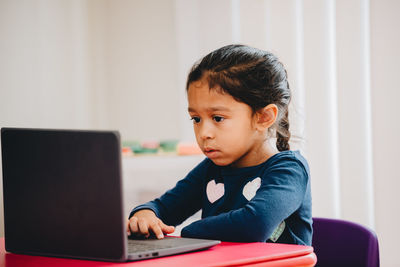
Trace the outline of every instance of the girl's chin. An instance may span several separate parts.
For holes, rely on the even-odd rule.
[[[214,158],[209,158],[215,165],[222,166],[227,166],[232,164],[232,161],[220,159]]]

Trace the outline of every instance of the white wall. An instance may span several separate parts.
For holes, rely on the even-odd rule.
[[[22,1],[0,0],[0,49],[1,53],[0,72],[0,126],[48,127],[67,128],[103,128],[120,129],[124,137],[131,139],[146,139],[175,138],[180,135],[180,127],[178,119],[180,89],[177,85],[177,55],[173,1],[82,1],[46,0]]]
[[[400,184],[400,177],[398,169],[400,145],[398,141],[400,136],[400,125],[398,116],[399,112],[400,86],[398,81],[400,70],[399,64],[400,60],[400,33],[399,29],[400,19],[398,12],[400,5],[400,1],[380,0],[373,0],[370,7],[371,17],[371,48],[373,52],[371,56],[371,94],[373,121],[373,144],[374,160],[373,165],[374,171],[375,209],[376,227],[381,243],[381,250],[384,266],[398,266],[398,243],[400,236],[397,226],[400,219],[400,210],[398,206],[400,202],[399,192]]]
[[[88,18],[90,38],[90,57],[92,81],[96,99],[94,112],[100,116],[95,116],[95,127],[120,129],[122,134],[126,138],[152,139],[169,138],[175,138],[180,135],[178,116],[180,110],[177,81],[177,58],[174,18],[174,8],[173,1],[150,1],[146,0],[136,1],[96,1],[89,1],[89,14]]]
[[[0,120],[0,126],[63,127],[91,127],[91,94],[88,68],[87,51],[88,47],[86,22],[87,18],[87,12],[85,2],[77,1],[7,1],[1,0],[0,5]]]

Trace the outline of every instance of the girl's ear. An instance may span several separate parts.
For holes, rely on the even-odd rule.
[[[277,118],[278,114],[278,107],[274,104],[270,104],[265,107],[257,111],[257,120],[256,124],[257,130],[264,131],[271,127],[275,122]]]

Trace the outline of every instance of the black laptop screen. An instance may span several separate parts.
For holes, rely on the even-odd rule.
[[[2,128],[1,134],[2,150],[4,213],[6,250],[10,252],[49,255],[61,255],[74,257],[87,258],[119,259],[124,257],[124,226],[122,198],[120,140],[117,132],[96,131],[48,130]]]

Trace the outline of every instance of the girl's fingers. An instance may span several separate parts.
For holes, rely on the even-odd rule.
[[[127,228],[128,235],[132,234],[132,233],[144,235],[145,237],[149,237],[150,235],[150,231],[155,234],[155,236],[159,239],[165,238],[164,237],[164,233],[170,233],[174,232],[175,228],[172,226],[168,226],[166,225],[160,220],[156,217],[155,216],[150,218],[145,217],[143,218],[134,216],[129,219],[129,220]]]
[[[130,225],[130,221],[131,220],[127,219],[127,224],[126,222],[127,227],[126,231],[127,230],[128,237],[129,236],[131,235]]]
[[[138,225],[138,221],[137,217],[132,217],[129,222],[129,229],[131,233],[138,233],[139,231]]]
[[[139,231],[137,232],[139,232],[147,237],[149,237],[150,234],[149,233],[148,225],[146,221],[147,220],[138,220],[138,223],[137,224],[139,229],[138,229]]]
[[[173,226],[169,226],[165,224],[162,222],[160,222],[160,226],[163,233],[165,233],[169,234],[174,232],[175,231],[175,227]]]
[[[151,227],[152,232],[155,234],[158,239],[160,239],[164,238],[164,235],[162,230],[158,224],[156,223],[154,223]]]

